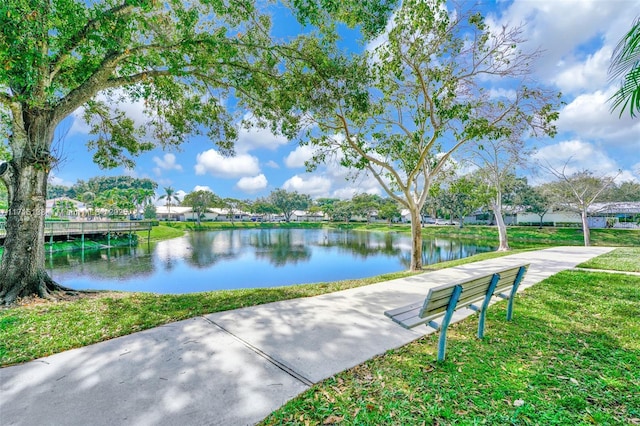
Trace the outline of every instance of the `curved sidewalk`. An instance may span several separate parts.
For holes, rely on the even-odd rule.
[[[556,247],[548,249],[522,253],[309,298],[297,299],[212,314],[167,325],[40,359],[21,365],[0,369],[0,425],[241,425],[254,424],[313,384],[393,348],[399,347],[434,331],[426,326],[407,331],[384,316],[383,311],[424,299],[430,287],[481,273],[490,273],[499,268],[525,263],[532,264],[521,286],[521,291],[547,277],[611,250],[600,247]],[[470,315],[472,311],[462,311],[453,318],[458,320]]]

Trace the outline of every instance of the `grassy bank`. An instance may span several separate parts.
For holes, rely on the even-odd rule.
[[[640,422],[640,296],[640,277],[604,273],[562,272],[529,289],[517,297],[514,320],[507,324],[504,319],[504,302],[490,308],[487,315],[487,334],[483,341],[474,338],[477,327],[477,315],[449,328],[446,363],[435,363],[438,334],[428,336],[328,379],[288,403],[265,420],[263,425],[294,425],[353,424],[371,425],[448,424],[517,424],[521,425],[636,424]]]
[[[411,275],[408,271],[363,279],[260,289],[245,289],[176,295],[162,295],[147,293],[133,293],[99,292],[80,299],[53,303],[40,300],[26,301],[23,305],[0,309],[0,367],[27,361],[62,351],[95,343],[172,322],[200,315],[294,298],[313,296]],[[503,256],[510,253],[484,253],[468,258],[432,265],[432,269],[450,267],[465,263]]]
[[[185,230],[175,226],[169,226],[165,223],[161,223],[157,226],[153,226],[150,232],[148,231],[141,231],[136,233],[140,241],[146,241],[148,237],[151,242],[160,241],[175,238],[181,237],[185,234]]]
[[[310,229],[325,228],[371,231],[410,233],[410,226],[406,224],[394,224],[338,223],[258,222],[202,222],[199,227],[195,222],[163,222],[152,230],[152,240],[171,238],[182,235],[184,231],[203,231],[233,229],[254,229],[293,228]],[[581,229],[547,227],[541,228],[530,226],[515,226],[507,228],[508,237],[511,245],[516,248],[522,248],[545,245],[583,245],[583,235]],[[437,237],[463,239],[487,242],[497,244],[498,238],[498,232],[496,227],[488,226],[466,226],[462,228],[455,226],[434,226],[430,225],[422,228],[423,238],[433,238]],[[598,246],[640,246],[640,230],[612,229],[592,229],[591,234],[591,244]],[[139,234],[146,239],[146,231]]]

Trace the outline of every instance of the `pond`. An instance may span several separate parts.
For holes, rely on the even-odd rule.
[[[189,233],[182,237],[151,244],[142,243],[137,247],[125,247],[79,252],[55,253],[47,257],[47,268],[52,277],[63,285],[76,289],[93,289],[166,293],[187,293],[226,289],[267,287],[360,278],[405,270],[409,268],[411,241],[410,235],[391,232],[372,232],[320,229],[244,229]],[[430,264],[470,256],[477,253],[491,251],[496,248],[447,239],[424,240],[423,264]]]

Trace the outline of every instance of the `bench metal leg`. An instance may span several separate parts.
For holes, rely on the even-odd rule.
[[[497,273],[495,273],[492,278],[484,300],[482,305],[480,309],[480,315],[477,336],[480,340],[483,338],[484,332],[486,312],[487,309],[496,287],[500,279],[500,275]]]
[[[520,267],[514,282],[509,298],[507,310],[507,314],[506,318],[508,321],[512,319],[513,305],[515,295],[526,271],[526,266]]]
[[[446,343],[446,335],[448,327],[454,312],[459,298],[462,292],[462,285],[457,285],[454,289],[448,304],[447,309],[444,316],[442,321],[438,345],[438,361],[444,361],[445,357]]]

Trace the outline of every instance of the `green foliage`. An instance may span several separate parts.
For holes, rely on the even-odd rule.
[[[390,199],[384,199],[381,203],[378,209],[378,217],[386,220],[390,223],[395,220],[399,220],[401,218],[401,214],[398,203],[394,200]]]
[[[611,81],[622,77],[621,85],[619,89],[609,100],[612,104],[611,109],[614,110],[620,107],[620,118],[627,108],[632,118],[635,117],[637,112],[640,112],[640,17],[637,17],[633,23],[631,28],[620,41],[616,47],[612,55],[612,61],[609,70],[609,76]]]
[[[96,195],[113,189],[129,189],[144,190],[153,192],[157,189],[158,184],[152,180],[147,178],[135,178],[128,176],[101,176],[91,178],[86,181],[80,179],[70,187],[59,185],[47,184],[47,199],[65,197],[82,200],[84,202],[89,202],[94,199]]]
[[[380,196],[373,194],[357,194],[352,197],[352,210],[354,214],[366,218],[367,222],[369,222],[373,214],[377,213],[382,203],[382,199]]]
[[[369,0],[347,1],[321,0],[292,0],[294,7],[294,11],[300,22],[304,24],[310,24],[321,28],[327,25],[334,17],[352,27],[359,26],[365,37],[370,38],[376,35],[386,27],[388,17],[398,1],[394,0]]]
[[[149,203],[144,208],[143,215],[144,219],[157,219],[156,208],[153,204]]]
[[[294,210],[305,210],[312,204],[311,199],[307,194],[299,194],[297,191],[289,192],[283,189],[276,189],[269,194],[268,202],[277,208],[279,213],[283,214],[287,222],[289,222],[291,215]]]
[[[66,116],[81,107],[93,137],[88,146],[94,152],[94,160],[103,167],[132,166],[134,157],[157,146],[167,147],[181,144],[187,135],[205,135],[218,144],[222,151],[231,152],[237,133],[234,113],[227,110],[225,100],[231,97],[238,100],[237,105],[253,107],[268,118],[276,118],[268,112],[276,109],[268,96],[261,96],[280,75],[285,56],[294,62],[302,60],[295,47],[271,37],[271,7],[248,0],[175,2],[169,4],[152,1],[102,1],[82,2],[62,0],[17,0],[1,3],[0,17],[0,86],[8,89],[0,99],[7,120],[2,121],[1,130],[19,125],[20,121],[11,117],[17,110],[10,106],[19,104],[34,117],[33,123],[51,119],[54,128]],[[297,0],[284,3],[303,24],[310,24],[321,31],[324,44],[337,40],[337,19],[371,37],[383,28],[395,1],[332,1]],[[145,119],[135,120],[126,114],[125,104],[143,100]],[[30,147],[43,146],[47,152],[52,140],[29,140]],[[9,131],[21,137],[23,128]],[[40,134],[46,139],[53,136]]]
[[[192,207],[197,216],[197,221],[200,225],[200,219],[203,214],[207,212],[209,208],[223,205],[221,199],[210,191],[204,190],[199,190],[187,194],[182,201],[182,205]]]
[[[95,194],[112,189],[127,189],[131,188],[136,189],[143,189],[155,191],[159,185],[154,181],[147,178],[136,178],[128,176],[100,176],[91,178],[85,182],[84,180],[79,180],[71,187],[76,194],[82,194],[86,192],[91,192]]]
[[[640,183],[632,181],[625,181],[618,184],[614,182],[604,190],[602,194],[599,198],[602,202],[627,202],[640,201]]]

